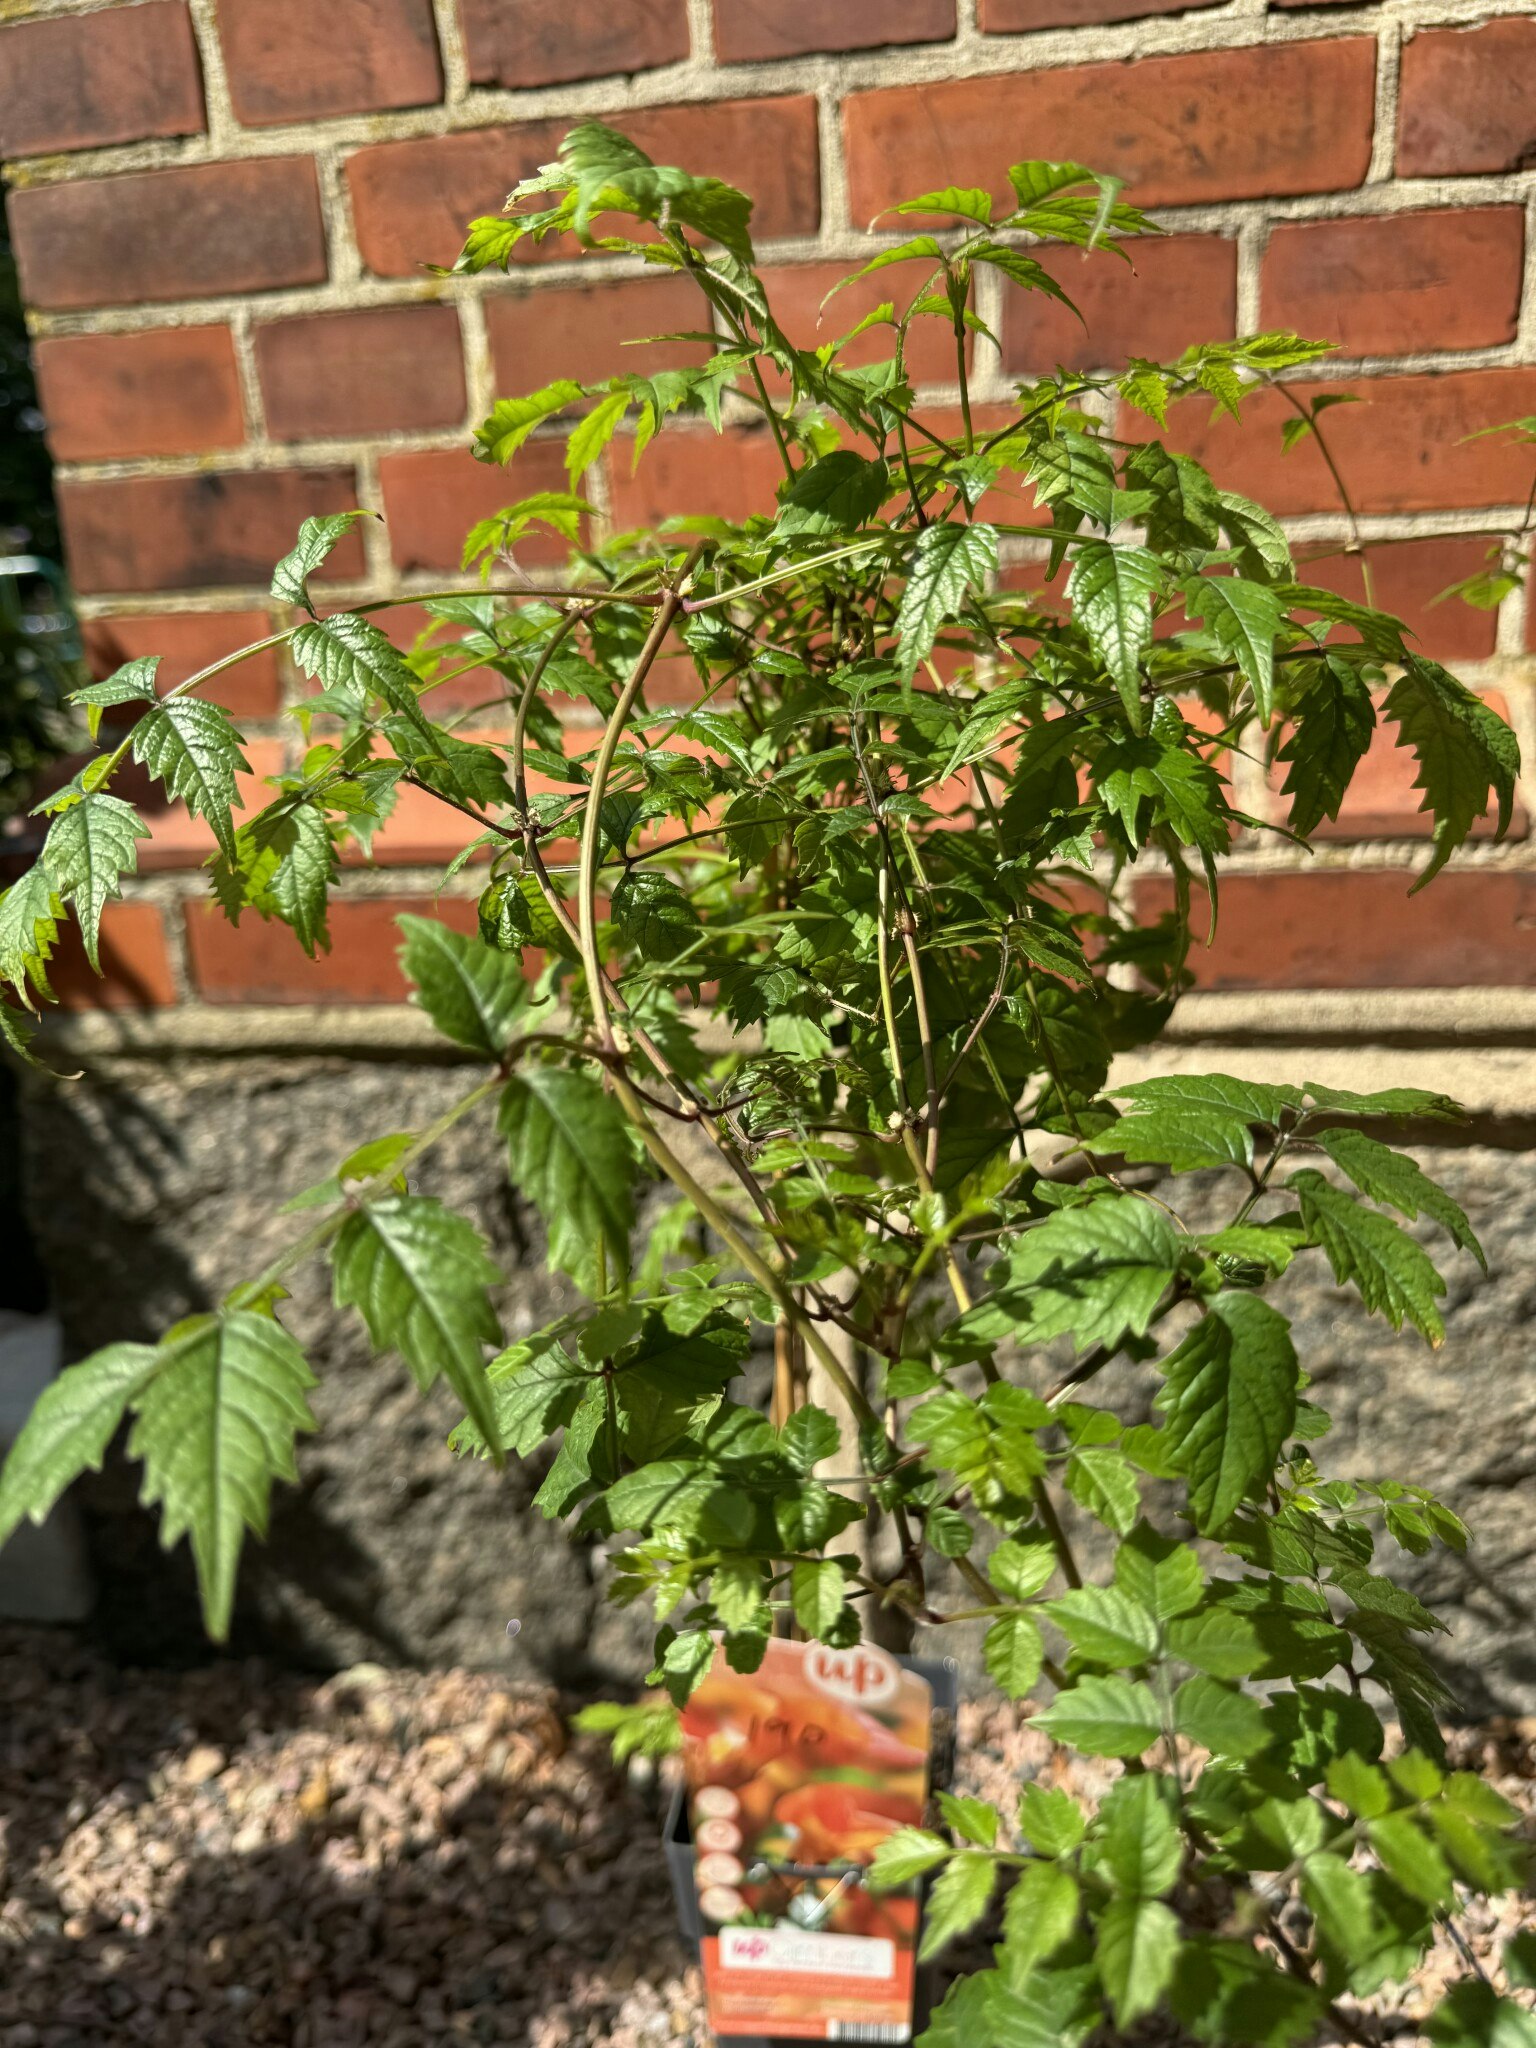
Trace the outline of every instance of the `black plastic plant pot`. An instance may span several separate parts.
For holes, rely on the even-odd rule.
[[[709,1930],[700,1905],[696,1877],[696,1851],[690,1820],[688,1790],[680,1783],[670,1801],[663,1830],[663,1848],[682,1933],[697,1955]],[[933,1740],[930,1761],[930,1789],[947,1785],[953,1769],[955,1717],[958,1704],[957,1668],[952,1660],[937,1661],[902,1657],[895,1660],[902,1668],[926,1680],[933,1694]],[[922,2032],[927,2022],[933,1987],[931,1969],[919,1968],[914,1975],[912,2003],[903,2023],[888,2019],[866,2025],[850,2020],[831,2021],[821,2039],[888,2044],[893,2048]],[[715,2038],[735,2048],[792,2048],[792,2042],[818,2037],[800,2031],[793,2037],[715,2028]],[[802,1876],[850,1877],[845,1865],[815,1871],[811,1866],[778,1866]]]

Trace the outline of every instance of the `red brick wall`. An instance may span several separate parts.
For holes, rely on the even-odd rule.
[[[1062,278],[1082,299],[1088,334],[1038,298],[989,306],[1003,351],[977,346],[978,397],[1004,400],[1011,378],[1055,361],[1092,366],[1274,324],[1340,340],[1339,381],[1367,402],[1329,420],[1371,541],[1380,592],[1436,653],[1500,698],[1536,755],[1531,679],[1536,611],[1517,593],[1494,615],[1430,601],[1480,562],[1484,535],[1521,517],[1531,466],[1478,430],[1536,409],[1536,308],[1530,283],[1536,126],[1536,23],[1527,0],[1397,0],[1392,6],[1215,5],[1174,12],[1176,0],[485,0],[37,0],[0,27],[0,144],[74,577],[100,664],[161,650],[167,682],[267,625],[266,571],[305,512],[362,503],[389,515],[333,557],[328,594],[340,601],[438,588],[453,577],[464,528],[511,493],[464,452],[470,427],[496,393],[609,367],[619,339],[688,322],[669,280],[627,278],[613,259],[536,258],[511,282],[439,279],[471,215],[492,210],[579,116],[614,119],[652,153],[745,184],[784,318],[811,339],[819,297],[881,206],[931,183],[993,181],[1016,156],[1073,156],[1123,176],[1172,233],[1138,254],[1136,273],[1070,258]],[[1229,894],[1220,942],[1196,964],[1211,988],[1536,986],[1536,870],[1527,846],[1476,847],[1426,897],[1404,904],[1406,872],[1423,848],[1405,759],[1388,745],[1373,755],[1338,829],[1309,863],[1256,839]],[[420,798],[382,836],[383,878],[360,876],[318,973],[282,933],[230,934],[193,905],[207,834],[174,814],[161,820],[138,894],[104,924],[105,991],[66,969],[72,998],[130,1005],[397,999],[386,916],[424,891],[459,828]],[[1245,437],[1187,407],[1174,437],[1285,514],[1321,581],[1358,589],[1329,479],[1311,446],[1280,459],[1277,404],[1262,400]],[[615,519],[764,503],[774,469],[741,428],[729,462],[704,440],[664,437],[635,481],[621,450],[599,492]],[[282,758],[274,716],[295,679],[273,655],[217,683],[246,723],[259,772]],[[942,403],[951,369],[944,351],[914,365]],[[1250,809],[1269,801],[1261,773],[1238,765]],[[527,458],[560,476],[556,446]]]

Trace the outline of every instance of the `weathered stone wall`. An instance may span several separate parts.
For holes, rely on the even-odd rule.
[[[1439,1353],[1370,1319],[1311,1262],[1276,1298],[1295,1319],[1298,1348],[1337,1424],[1319,1455],[1336,1475],[1394,1476],[1434,1486],[1474,1526],[1469,1555],[1403,1561],[1404,1576],[1453,1624],[1437,1658],[1470,1711],[1536,1709],[1536,1376],[1528,1352],[1536,1289],[1536,1170],[1529,1115],[1489,1116],[1488,1094],[1532,1108],[1530,1056],[1415,1044],[1371,1049],[1245,1044],[1177,1037],[1161,1062],[1367,1085],[1390,1077],[1461,1088],[1482,1115],[1470,1140],[1419,1148],[1421,1161],[1466,1207],[1489,1255],[1486,1281],[1468,1257],[1448,1258],[1447,1342]],[[418,1396],[401,1367],[371,1360],[355,1320],[332,1309],[321,1268],[300,1270],[286,1316],[320,1371],[322,1432],[301,1451],[301,1487],[276,1491],[270,1544],[247,1552],[234,1642],[329,1666],[365,1659],[519,1667],[571,1682],[633,1681],[644,1672],[645,1620],[603,1608],[600,1560],[529,1509],[541,1469],[460,1464],[443,1447],[452,1404]],[[275,1213],[279,1200],[325,1175],[361,1137],[426,1122],[462,1089],[461,1068],[429,1056],[419,1033],[390,1046],[363,1019],[347,1054],[296,1056],[276,1028],[265,1048],[240,1037],[123,1057],[85,1041],[81,1081],[29,1084],[24,1117],[27,1208],[74,1353],[123,1336],[150,1337],[259,1267],[297,1228]],[[95,1626],[126,1656],[204,1655],[186,1555],[162,1556],[124,1465],[81,1488],[101,1596]],[[538,1223],[510,1192],[490,1121],[460,1126],[422,1167],[422,1186],[474,1214],[509,1277],[502,1307],[511,1334],[556,1313],[561,1284],[544,1273]],[[1119,1367],[1124,1401],[1133,1409],[1151,1390]],[[946,1641],[940,1647],[979,1671],[972,1643]],[[522,1621],[515,1651],[507,1647],[505,1621]],[[1506,1036],[1536,1020],[1505,1017]]]

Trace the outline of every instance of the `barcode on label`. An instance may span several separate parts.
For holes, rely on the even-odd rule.
[[[906,2043],[911,2039],[910,2026],[894,2022],[859,2022],[831,2019],[827,2023],[827,2039],[835,2041],[892,2044]]]

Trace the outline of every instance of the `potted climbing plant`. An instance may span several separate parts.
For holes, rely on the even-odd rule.
[[[462,269],[504,267],[528,241],[594,248],[693,279],[701,296],[695,365],[502,399],[478,433],[478,454],[513,471],[528,439],[563,430],[571,490],[518,495],[468,538],[481,584],[428,598],[434,631],[403,655],[375,622],[387,601],[324,617],[308,584],[358,513],[308,521],[272,585],[294,622],[275,637],[315,688],[294,713],[307,745],[255,815],[234,809],[241,735],[193,679],[159,696],[150,660],[76,693],[108,743],[47,802],[44,852],[0,901],[5,1030],[20,1048],[64,919],[95,959],[97,923],[146,830],[113,781],[130,757],[211,827],[210,887],[230,919],[281,919],[315,953],[343,853],[362,853],[407,783],[462,812],[479,932],[405,919],[402,960],[422,1007],[481,1072],[429,1128],[367,1134],[306,1203],[288,1250],[155,1344],[116,1344],[70,1368],[39,1402],[0,1478],[0,1539],[102,1457],[124,1419],[167,1542],[190,1537],[215,1638],[229,1621],[238,1553],[310,1426],[311,1367],[283,1318],[285,1276],[318,1258],[376,1346],[459,1398],[461,1453],[545,1462],[537,1505],[608,1548],[612,1599],[655,1606],[655,1701],[606,1711],[620,1747],[670,1747],[680,1709],[715,1665],[748,1677],[787,1631],[841,1653],[982,1621],[986,1671],[1057,1743],[1112,1764],[1096,1804],[1030,1784],[1008,1811],[967,1799],[885,1836],[867,1875],[872,1894],[929,1878],[929,1952],[1003,1907],[993,1960],[958,1980],[931,2025],[933,2043],[1069,2041],[1151,2016],[1204,2043],[1374,2039],[1357,2001],[1404,1977],[1461,1900],[1521,1881],[1508,1808],[1483,1780],[1445,1769],[1429,1611],[1393,1577],[1393,1557],[1468,1540],[1456,1516],[1407,1478],[1325,1479],[1315,1449],[1329,1427],[1271,1287],[1296,1263],[1315,1263],[1411,1341],[1440,1342],[1442,1279],[1412,1220],[1454,1257],[1481,1257],[1458,1206],[1387,1140],[1393,1123],[1456,1118],[1441,1096],[1185,1075],[1118,1086],[1114,1056],[1157,1041],[1217,910],[1221,864],[1238,834],[1275,830],[1300,844],[1338,805],[1381,719],[1412,752],[1434,829],[1422,887],[1490,807],[1507,824],[1518,758],[1508,728],[1385,614],[1304,582],[1277,522],[1161,439],[1169,402],[1192,393],[1228,409],[1323,346],[1275,333],[1022,385],[1000,418],[970,403],[978,275],[1061,299],[1052,247],[1114,263],[1152,226],[1108,181],[1073,163],[1016,163],[998,188],[920,194],[865,264],[903,288],[821,346],[784,332],[754,265],[748,198],[589,124],[468,239]],[[755,514],[614,535],[581,493],[607,449],[751,414],[783,473]],[[570,1303],[549,1326],[506,1346],[492,1297],[500,1276],[472,1223],[420,1189],[417,1175],[450,1125],[494,1116]],[[1530,2041],[1531,1937],[1444,1994],[1428,2029],[1442,2043]],[[905,356],[918,322],[954,334],[956,402],[917,408]],[[1285,824],[1244,815],[1228,776],[1239,751],[1271,764]],[[539,584],[518,563],[531,530],[569,542],[570,572]],[[1142,862],[1168,879],[1166,912],[1138,921],[1121,881]],[[439,716],[435,691],[475,670],[485,708]],[[1136,441],[1108,431],[1109,399],[1141,415]]]

